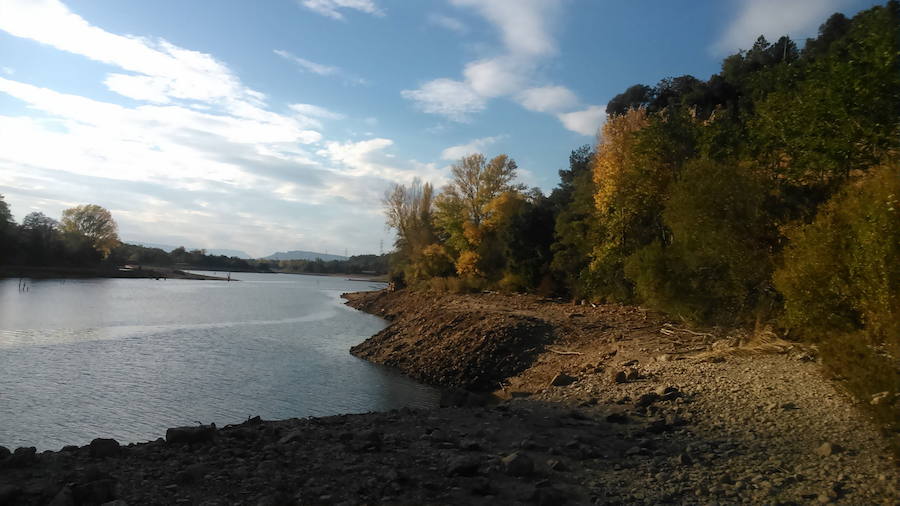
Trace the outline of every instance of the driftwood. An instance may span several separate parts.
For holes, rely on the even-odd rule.
[[[548,351],[558,354],[563,355],[583,355],[583,353],[581,352],[565,350],[558,350],[551,348],[548,347]]]

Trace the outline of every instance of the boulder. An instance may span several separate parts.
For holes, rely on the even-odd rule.
[[[477,475],[480,466],[480,462],[477,458],[468,456],[457,456],[450,459],[448,463],[447,474],[450,476],[473,476]]]
[[[215,424],[206,425],[190,426],[170,428],[166,431],[166,443],[171,444],[179,444],[202,443],[212,441],[216,436],[217,432]]]
[[[577,379],[563,372],[560,372],[551,380],[550,385],[553,386],[561,387],[570,385],[576,381]]]
[[[37,459],[35,447],[18,447],[5,462],[9,467],[16,468],[26,467],[36,462]]]
[[[91,457],[100,458],[112,457],[118,455],[121,449],[119,444],[115,439],[101,438],[97,438],[92,440],[89,446],[89,450]]]

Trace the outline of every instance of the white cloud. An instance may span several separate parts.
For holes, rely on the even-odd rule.
[[[442,151],[441,156],[442,160],[450,160],[454,161],[471,154],[477,153],[481,153],[484,148],[506,137],[503,134],[498,136],[494,136],[475,139],[465,144],[448,147]]]
[[[459,19],[438,13],[430,13],[427,18],[429,23],[461,34],[467,32],[467,27]]]
[[[323,76],[333,75],[339,72],[339,68],[334,66],[330,66],[317,63],[311,61],[294,55],[287,51],[283,50],[274,50],[274,53],[281,57],[291,61],[297,64],[305,70]]]
[[[557,0],[451,0],[455,5],[474,8],[484,17],[499,28],[505,45],[513,55],[546,56],[556,51],[556,44],[550,33],[550,25],[556,18],[561,2]]]
[[[743,0],[737,16],[710,49],[713,54],[723,55],[735,52],[740,49],[749,49],[760,35],[764,35],[772,43],[783,35],[789,35],[796,41],[815,34],[819,25],[831,14],[849,5],[851,0]]]
[[[11,67],[6,66],[2,66],[1,68],[0,66],[0,72],[1,72],[6,75],[12,75],[15,73],[15,69]]]
[[[466,65],[463,72],[470,87],[481,96],[491,98],[511,94],[518,90],[523,86],[526,79],[526,65],[517,63],[511,58],[495,58],[472,62]]]
[[[260,93],[243,86],[227,66],[207,54],[178,47],[162,39],[152,40],[138,37],[113,34],[91,25],[57,0],[5,0],[0,18],[0,29],[18,37],[30,39],[69,52],[85,56],[93,60],[117,66],[135,74],[111,74],[105,81],[110,89],[127,97],[159,103],[166,103],[174,99],[213,101],[244,100],[258,102],[264,98]]]
[[[531,88],[521,92],[517,97],[520,104],[527,109],[539,112],[559,112],[563,110],[570,109],[578,104],[578,99],[574,93],[566,87],[560,86],[546,86],[544,87]]]
[[[326,119],[337,120],[344,119],[345,115],[331,111],[323,107],[310,104],[301,104],[290,104],[289,108],[302,115]]]
[[[423,112],[442,115],[459,122],[467,122],[471,114],[482,111],[485,107],[485,99],[474,91],[467,83],[444,78],[429,81],[416,90],[402,90],[401,95],[405,98],[415,101],[417,105]]]
[[[557,117],[568,130],[584,135],[596,135],[600,127],[604,122],[606,118],[605,108],[598,106],[590,106],[583,110],[567,113],[558,114]]]
[[[354,10],[382,17],[383,13],[372,0],[300,0],[301,5],[319,14],[335,19],[341,20],[345,18],[339,10],[346,9]]]

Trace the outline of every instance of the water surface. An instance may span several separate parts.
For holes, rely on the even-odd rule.
[[[256,414],[269,419],[374,411],[406,406],[433,406],[438,392],[398,374],[348,355],[349,348],[385,327],[382,320],[341,305],[339,293],[379,288],[377,284],[331,277],[244,273],[231,275],[240,282],[180,280],[114,279],[28,281],[28,291],[19,291],[17,279],[0,280],[0,445],[57,449],[66,444],[85,444],[95,437],[112,437],[122,442],[137,442],[162,437],[167,427],[203,422],[236,423]]]

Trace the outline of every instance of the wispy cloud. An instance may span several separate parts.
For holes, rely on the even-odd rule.
[[[788,35],[798,40],[815,34],[818,26],[827,16],[851,4],[851,0],[742,0],[736,16],[729,24],[718,40],[709,47],[712,54],[719,56],[735,52],[740,49],[749,49],[761,34],[772,42],[781,36]]]
[[[467,27],[463,22],[456,18],[438,13],[432,13],[428,15],[427,19],[430,24],[441,27],[454,32],[462,34],[467,32]]]
[[[485,99],[478,94],[466,83],[449,79],[442,78],[429,81],[416,90],[402,90],[401,95],[405,98],[415,101],[417,105],[423,112],[442,115],[454,121],[468,122],[471,114],[482,111],[485,107]]]
[[[299,3],[304,7],[312,11],[327,17],[338,20],[343,20],[344,16],[341,11],[346,9],[353,10],[377,16],[383,16],[383,13],[372,0],[299,0]]]
[[[276,49],[272,51],[277,55],[296,64],[303,70],[322,76],[334,76],[342,78],[346,83],[361,85],[367,84],[367,80],[352,74],[336,66],[326,65],[314,62],[295,55],[285,50]]]
[[[325,76],[337,74],[340,70],[338,67],[320,64],[294,55],[287,51],[283,50],[274,50],[274,53],[283,58],[291,61],[295,63],[305,70],[316,74]]]
[[[517,97],[520,104],[527,109],[538,112],[558,112],[564,110],[570,109],[578,104],[578,99],[572,91],[565,87],[561,86],[546,86],[527,89],[521,92]]]
[[[450,160],[454,161],[471,154],[477,153],[481,153],[485,147],[489,146],[507,137],[505,135],[494,136],[475,139],[467,143],[446,148],[442,152],[440,157],[444,160]]]

